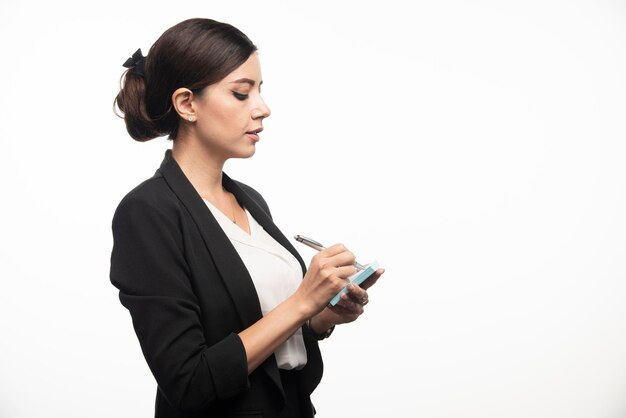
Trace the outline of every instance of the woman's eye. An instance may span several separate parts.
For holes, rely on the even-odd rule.
[[[246,94],[235,92],[233,92],[234,97],[242,101],[248,98],[248,95]]]

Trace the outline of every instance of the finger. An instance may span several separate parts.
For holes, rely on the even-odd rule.
[[[336,267],[333,273],[338,277],[343,278],[341,279],[346,279],[356,273],[357,271],[356,267],[355,267],[351,265],[347,265],[349,266]]]
[[[339,304],[339,301],[337,304],[333,305],[329,305],[325,308],[333,312],[334,314],[343,316],[344,315],[348,315],[353,313],[347,309]]]
[[[327,258],[327,262],[331,265],[338,267],[341,266],[349,266],[354,265],[356,259],[353,253],[347,250],[341,252]]]
[[[363,282],[361,283],[360,287],[365,290],[369,288],[375,284],[380,277],[385,271],[386,270],[382,268],[378,268],[375,273]]]
[[[352,283],[347,286],[347,295],[352,301],[361,305],[364,305],[368,303],[368,296],[367,291],[356,285]]]
[[[350,314],[361,315],[364,310],[362,305],[352,300],[348,295],[344,293],[341,297],[339,301],[336,305],[344,309]]]
[[[343,307],[338,304],[327,308],[335,315],[340,318],[339,323],[344,323],[351,322],[357,319],[359,315],[350,310]]]
[[[367,298],[367,292],[363,289],[357,285],[353,283],[349,283],[346,287],[348,291],[348,296],[353,300],[356,302],[360,301],[366,298]]]
[[[331,257],[340,253],[348,251],[346,247],[342,244],[335,244],[319,252],[322,254],[327,257]]]

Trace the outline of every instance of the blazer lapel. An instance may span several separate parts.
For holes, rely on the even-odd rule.
[[[243,262],[232,244],[181,169],[172,156],[171,150],[167,150],[163,161],[159,169],[165,180],[192,216],[202,236],[204,242],[228,291],[231,296],[244,328],[247,328],[263,317],[258,296],[253,282]],[[294,255],[300,264],[304,275],[306,268],[300,255],[276,226],[266,212],[247,193],[225,174],[223,174],[223,187],[233,193],[237,199],[272,237]],[[275,357],[271,355],[261,366],[272,380],[280,394],[283,405],[285,401],[285,395]]]
[[[159,170],[168,184],[192,216],[201,234],[205,244],[218,270],[227,289],[231,296],[244,328],[248,327],[263,317],[257,293],[249,273],[235,249],[193,186],[186,177],[168,150]]]

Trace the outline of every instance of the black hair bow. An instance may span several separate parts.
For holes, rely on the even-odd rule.
[[[134,68],[134,74],[144,77],[144,58],[145,58],[142,54],[141,49],[138,49],[131,57],[127,59],[123,66],[123,67],[128,68]]]

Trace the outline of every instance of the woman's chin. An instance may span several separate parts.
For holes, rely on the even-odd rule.
[[[256,152],[256,148],[253,144],[251,147],[245,149],[240,150],[237,154],[232,157],[234,158],[239,158],[244,159],[252,157],[255,153]]]

